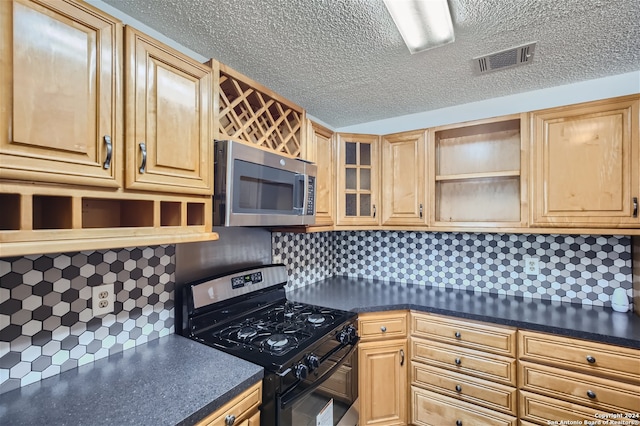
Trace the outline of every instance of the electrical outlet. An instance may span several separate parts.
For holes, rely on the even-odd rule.
[[[524,258],[524,262],[525,264],[524,269],[527,275],[538,275],[539,273],[539,259],[535,257],[526,257]]]
[[[114,283],[92,287],[92,311],[94,317],[114,312],[115,295],[114,292]]]
[[[282,263],[282,259],[281,255],[273,255],[272,258],[272,263],[277,264],[278,264]]]

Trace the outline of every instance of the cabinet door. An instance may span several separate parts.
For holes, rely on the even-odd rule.
[[[211,68],[187,57],[127,26],[125,34],[126,40],[126,131],[127,157],[126,182],[127,188],[194,194],[212,194],[212,170],[211,107],[213,74]]]
[[[382,225],[426,225],[427,221],[425,211],[426,196],[425,181],[426,176],[425,161],[425,131],[420,131],[391,135],[382,137],[382,153],[381,157],[382,171]]]
[[[640,191],[638,132],[638,96],[565,107],[533,113],[533,197],[532,224],[550,226],[617,227],[639,226],[637,203]]]
[[[370,226],[379,224],[378,203],[379,186],[378,137],[373,135],[338,134],[338,147],[339,153],[338,174],[337,225]]]
[[[359,347],[359,379],[360,425],[407,425],[407,370],[408,356],[406,339],[363,343]]]
[[[317,166],[316,189],[316,219],[315,226],[330,226],[334,224],[335,210],[335,180],[334,145],[333,132],[311,121],[308,121],[308,127],[309,131],[306,143],[305,159],[314,162]]]
[[[120,187],[117,156],[120,147],[118,103],[121,99],[120,84],[121,27],[118,21],[83,3],[63,0],[52,2],[21,0],[2,0],[0,6],[2,72],[0,106],[0,178],[92,185],[107,187]]]

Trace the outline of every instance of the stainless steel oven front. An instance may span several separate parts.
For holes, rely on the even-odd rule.
[[[299,159],[287,157],[240,142],[228,140],[216,140],[214,152],[214,199],[213,208],[214,212],[213,225],[218,226],[260,226],[309,225],[315,223],[315,180],[317,167],[313,164]]]
[[[357,337],[351,337],[348,344],[339,344],[334,337],[328,340],[315,351],[319,354],[316,360],[307,358],[303,365],[315,367],[300,375],[298,371],[280,377],[278,389],[275,396],[276,424],[280,426],[314,426],[319,425],[326,426],[354,426],[358,424],[357,355]],[[269,417],[268,413],[264,412],[265,419]]]

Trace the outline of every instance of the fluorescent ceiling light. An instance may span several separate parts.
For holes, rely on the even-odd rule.
[[[408,48],[412,54],[450,43],[455,40],[452,22],[447,0],[383,0],[401,34]]]

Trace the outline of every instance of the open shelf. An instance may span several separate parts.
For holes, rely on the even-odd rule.
[[[508,226],[520,226],[523,222],[522,158],[523,149],[521,123],[525,119],[517,115],[435,128],[433,154],[435,158],[435,168],[433,176],[434,194],[434,219],[437,225],[458,224],[462,226],[481,226],[485,224],[511,224]]]
[[[72,229],[72,197],[66,196],[34,195],[32,198],[32,217],[34,230],[43,229]]]
[[[153,201],[141,200],[128,200],[106,199],[82,198],[82,228],[108,228],[131,227],[149,227],[153,226]]]
[[[202,203],[193,203],[189,202],[187,205],[187,226],[193,226],[204,225],[205,221],[205,205]]]
[[[0,204],[3,208],[0,208],[0,230],[16,230],[20,229],[20,225],[21,211],[20,206],[21,194],[0,194]]]
[[[161,226],[181,226],[181,202],[171,202],[161,201],[160,208]]]
[[[501,177],[497,178],[478,179],[461,181],[457,180],[443,181],[437,187],[437,192],[436,196],[440,201],[437,206],[436,215],[436,221],[443,222],[518,222],[520,218],[520,180],[516,177]]]
[[[0,257],[91,249],[124,247],[215,240],[218,236],[212,230],[211,206],[213,201],[210,196],[183,194],[165,194],[121,192],[90,187],[77,187],[53,185],[36,185],[24,182],[3,182],[4,193],[0,194]]]
[[[512,170],[510,171],[495,172],[475,173],[470,173],[454,175],[437,175],[435,179],[437,181],[461,181],[465,180],[486,179],[494,178],[515,177],[520,177],[520,170]]]

